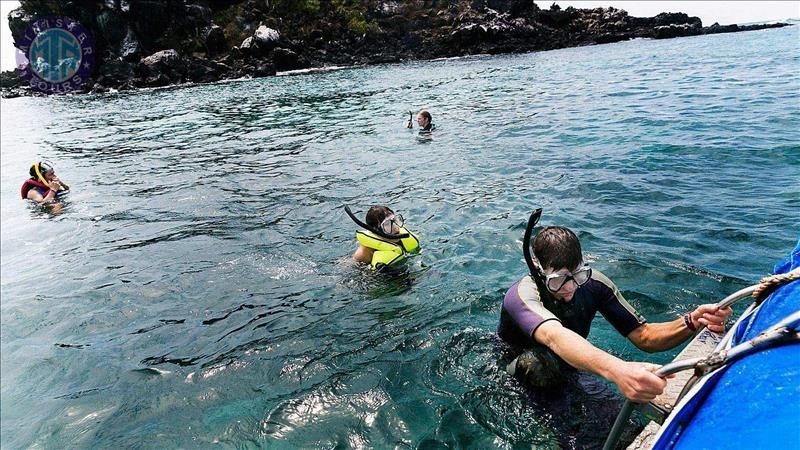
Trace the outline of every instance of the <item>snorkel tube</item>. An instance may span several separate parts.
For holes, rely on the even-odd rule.
[[[371,227],[357,218],[352,212],[348,205],[344,205],[345,211],[348,215],[358,226],[375,234],[376,235],[386,239],[404,239],[409,237],[411,235],[408,233],[394,234],[389,233],[385,233],[383,230]]]
[[[36,162],[34,165],[34,169],[37,176],[38,181],[42,183],[49,188],[51,188],[50,184],[47,181],[44,177],[41,170],[41,166],[42,162]]]
[[[533,229],[537,224],[541,216],[542,208],[538,208],[530,215],[524,235],[523,240],[523,254],[529,269],[531,277],[538,283],[544,284],[544,278],[540,269],[536,267],[533,261],[530,248],[531,248],[531,242]]]

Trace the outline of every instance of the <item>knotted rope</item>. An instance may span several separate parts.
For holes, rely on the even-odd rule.
[[[790,282],[800,279],[800,266],[792,271],[782,274],[775,275],[762,278],[758,286],[752,294],[752,297],[759,303],[765,299],[779,287]]]

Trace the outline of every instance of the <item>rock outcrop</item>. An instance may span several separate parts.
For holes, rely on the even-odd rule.
[[[7,16],[15,43],[19,43],[27,27],[38,18],[49,15],[64,15],[76,19],[93,34],[97,64],[83,91],[98,91],[167,85],[188,82],[210,82],[228,78],[269,76],[282,71],[330,65],[356,65],[488,53],[492,54],[531,51],[616,42],[636,38],[658,39],[779,27],[787,24],[739,26],[735,25],[703,27],[700,19],[681,13],[663,13],[651,18],[630,17],[624,10],[612,8],[579,9],[558,7],[555,3],[547,10],[541,9],[531,0],[344,0],[335,2],[306,0],[21,0],[21,6]],[[4,73],[2,86],[4,95],[20,95],[26,92],[26,86],[12,81],[14,74]]]

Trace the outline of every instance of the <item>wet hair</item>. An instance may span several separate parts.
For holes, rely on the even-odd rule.
[[[551,268],[556,269],[566,268],[569,270],[574,270],[583,262],[581,246],[577,236],[572,231],[567,228],[558,226],[548,226],[541,230],[534,239],[532,245],[534,254],[539,261],[543,269]]]
[[[366,215],[366,224],[373,228],[378,228],[383,221],[388,217],[394,213],[389,207],[376,205],[371,207],[368,211]]]
[[[428,111],[424,110],[420,112],[419,115],[425,118],[426,118],[429,123],[432,121],[432,117],[430,113]]]

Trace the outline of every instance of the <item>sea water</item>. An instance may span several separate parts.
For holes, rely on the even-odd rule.
[[[562,224],[578,232],[587,262],[613,279],[629,302],[652,322],[672,320],[701,303],[713,302],[760,279],[796,243],[800,221],[800,40],[797,26],[780,29],[655,41],[643,40],[518,55],[488,56],[354,68],[323,73],[112,94],[2,100],[2,190],[1,415],[3,448],[229,447],[308,448],[433,448],[588,447],[600,445],[619,405],[619,393],[602,381],[563,393],[532,393],[504,372],[510,353],[495,335],[502,297],[509,285],[525,274],[521,240],[529,212],[543,207],[542,225]],[[406,217],[409,228],[420,235],[423,250],[398,277],[377,277],[350,264],[356,228],[341,208],[347,203],[361,217],[371,205],[386,204]],[[19,189],[32,162],[48,158],[72,189],[55,212],[20,200]],[[657,354],[640,352],[598,315],[589,340],[626,360],[668,363],[679,349]],[[405,128],[409,109],[431,111],[437,130],[428,140]]]

